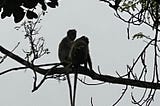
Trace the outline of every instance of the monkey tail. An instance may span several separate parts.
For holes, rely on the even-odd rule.
[[[72,88],[70,78],[69,74],[65,75],[67,76],[68,85],[69,89],[70,99],[71,106],[73,106],[72,97]]]
[[[77,68],[76,68],[74,80],[74,85],[73,98],[73,105],[71,106],[75,106],[75,102],[76,94],[77,83],[78,73]]]

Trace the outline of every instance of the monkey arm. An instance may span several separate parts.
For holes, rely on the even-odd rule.
[[[91,58],[89,53],[88,52],[87,60],[90,70],[94,70],[92,68],[92,63]]]

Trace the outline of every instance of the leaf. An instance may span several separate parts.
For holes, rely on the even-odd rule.
[[[1,19],[4,19],[6,17],[6,13],[3,11],[1,15]]]
[[[24,17],[25,13],[23,9],[24,8],[18,7],[13,11],[14,21],[16,23],[17,23],[21,21]]]
[[[138,33],[134,35],[133,34],[132,40],[136,39],[134,38],[141,39],[145,36],[142,32],[141,32]]]
[[[36,8],[34,7],[38,4],[38,0],[24,0],[24,2],[23,6],[29,9]]]
[[[45,4],[44,0],[40,0],[37,2],[40,2],[38,3],[42,5],[42,9],[45,11],[47,8],[46,4]]]
[[[38,18],[38,16],[35,12],[28,10],[26,14],[26,15],[28,19]]]
[[[45,12],[47,10],[47,6],[44,4],[43,3],[42,8]]]
[[[9,9],[6,5],[4,8],[3,6],[3,11],[1,15],[1,17],[2,19],[6,17],[6,16],[10,17],[13,12],[12,13],[11,9]]]
[[[47,5],[52,8],[56,8],[57,5],[58,7],[58,2],[56,1],[50,1],[52,2],[48,2]]]

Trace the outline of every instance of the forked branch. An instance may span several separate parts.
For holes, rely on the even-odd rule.
[[[79,67],[78,69],[78,73],[92,78],[94,80],[116,84],[128,85],[137,87],[146,88],[156,89],[160,89],[160,84],[158,83],[149,82],[136,80],[132,79],[116,77],[108,75],[105,75],[99,74],[93,71],[90,71],[90,70],[83,67]],[[66,72],[69,72],[69,74],[73,74],[75,69],[73,68],[72,70],[71,68],[65,69],[61,67],[45,69],[37,67],[29,62],[16,55],[2,47],[1,45],[0,47],[0,52],[1,52],[11,58],[25,66],[35,71],[40,74],[45,75],[47,74],[48,75],[62,74],[66,74]]]

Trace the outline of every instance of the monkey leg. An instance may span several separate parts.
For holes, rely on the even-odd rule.
[[[74,80],[74,86],[73,99],[73,105],[71,106],[75,106],[75,102],[76,94],[77,83],[78,73],[76,69]]]

